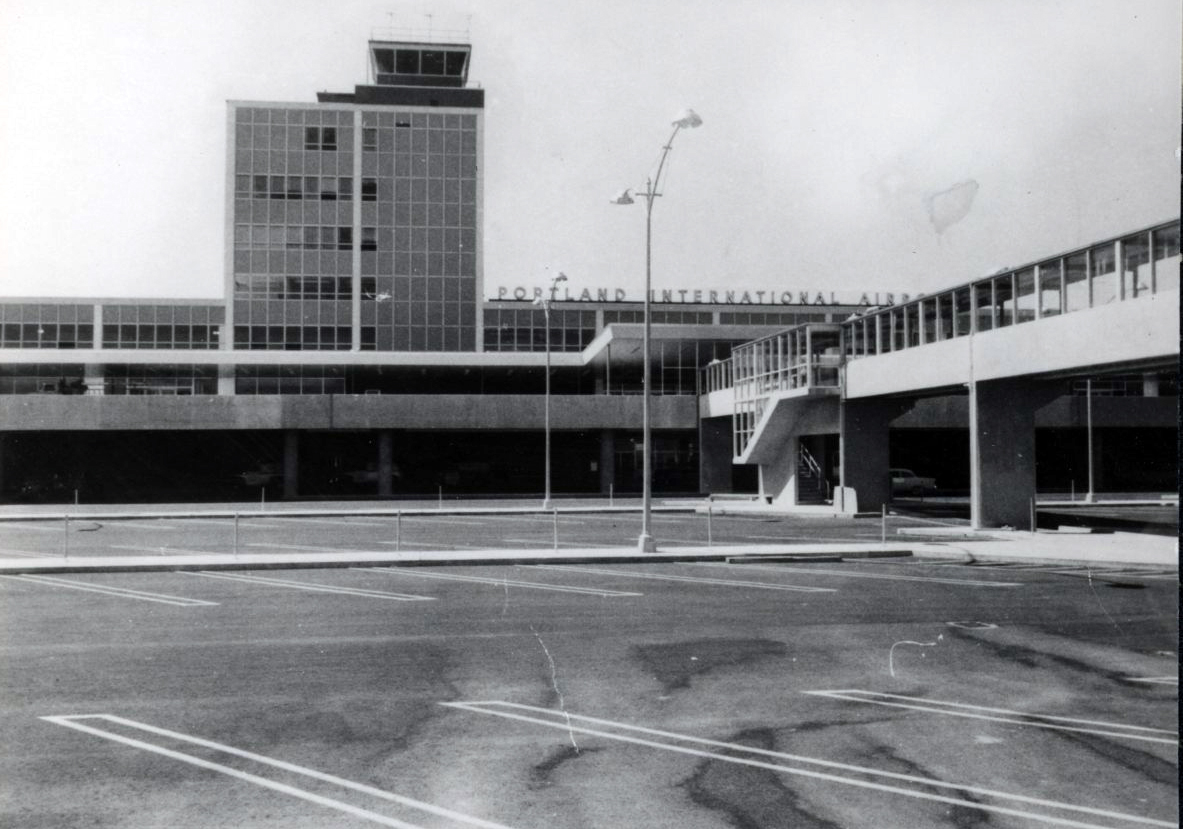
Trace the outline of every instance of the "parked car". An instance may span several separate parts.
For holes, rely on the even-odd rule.
[[[253,469],[242,472],[238,476],[247,487],[262,487],[278,482],[282,476],[278,464],[262,463]]]
[[[936,489],[935,478],[918,476],[912,470],[904,468],[891,468],[890,472],[893,495],[901,494],[920,495]]]

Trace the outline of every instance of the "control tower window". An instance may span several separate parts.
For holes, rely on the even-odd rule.
[[[395,58],[394,50],[390,49],[374,49],[373,53],[378,69],[379,73],[394,73]]]
[[[463,75],[466,56],[464,52],[454,51],[446,53],[446,74],[450,76],[461,76]]]
[[[421,73],[425,75],[445,75],[445,53],[440,51],[424,51],[422,54]]]
[[[400,74],[419,74],[419,52],[416,50],[398,49],[396,53],[396,67],[395,71]]]

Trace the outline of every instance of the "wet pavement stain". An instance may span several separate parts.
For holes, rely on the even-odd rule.
[[[808,811],[796,793],[785,785],[781,777],[770,770],[736,764],[725,760],[709,759],[699,764],[691,778],[681,783],[695,804],[724,813],[738,829],[840,829],[839,825],[819,817]],[[723,739],[727,742],[773,751],[777,745],[772,729],[751,729]]]
[[[764,659],[787,656],[788,651],[786,643],[764,639],[707,639],[684,642],[633,646],[633,652],[649,672],[662,684],[664,692],[689,688],[692,677],[721,669],[747,665]]]
[[[544,760],[531,768],[529,783],[529,789],[538,789],[553,785],[555,781],[552,778],[553,772],[565,763],[578,759],[584,755],[601,751],[600,747],[586,748],[577,748],[568,744],[556,746]]]

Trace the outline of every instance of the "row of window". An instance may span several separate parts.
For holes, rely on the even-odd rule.
[[[349,226],[299,225],[252,225],[240,224],[235,226],[235,244],[237,248],[257,249],[328,250],[353,250],[353,228]],[[372,227],[362,228],[361,250],[376,250],[376,229]]]
[[[289,300],[349,300],[352,296],[352,277],[278,275],[272,276],[244,277],[236,274],[235,281],[235,298],[265,298]]]
[[[110,324],[104,323],[102,327],[103,348],[173,349],[215,349],[219,347],[219,325],[169,324]]]
[[[351,201],[353,197],[353,178],[346,176],[335,176],[259,175],[237,174],[236,179],[236,198],[338,201]],[[369,201],[376,200],[377,180],[365,177],[362,181],[362,199]]]
[[[72,304],[9,303],[0,305],[0,322],[12,323],[29,322],[27,323],[60,322],[72,323],[81,322],[92,322],[94,310],[92,305]]]
[[[828,314],[824,313],[780,312],[720,312],[720,324],[753,325],[776,325],[789,326],[815,322],[826,322]]]
[[[472,130],[444,129],[396,129],[407,126],[405,122],[398,122],[395,129],[380,129],[373,127],[362,127],[362,147],[364,152],[396,153],[402,155],[428,153],[437,156],[476,156],[476,133]]]
[[[182,324],[220,324],[225,321],[225,308],[220,305],[144,305],[113,304],[102,306],[102,322],[109,323],[137,324],[141,323]]]
[[[347,326],[253,325],[235,325],[234,330],[234,348],[245,350],[350,350],[352,343],[352,328]]]
[[[319,125],[345,127],[353,124],[354,116],[352,110],[340,110],[324,108],[289,108],[237,107],[235,114],[237,124],[276,125]]]
[[[22,323],[6,322],[0,324],[0,348],[47,348],[56,349],[93,348],[93,324],[53,323]]]

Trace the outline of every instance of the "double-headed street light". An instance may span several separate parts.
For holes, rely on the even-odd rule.
[[[650,398],[651,392],[651,355],[650,351],[651,319],[650,299],[651,289],[651,259],[652,213],[655,198],[659,196],[658,188],[665,163],[675,137],[681,129],[699,127],[703,123],[701,117],[691,109],[685,109],[672,123],[674,129],[663,149],[656,175],[647,181],[643,195],[646,202],[646,263],[643,305],[643,383],[642,406],[643,433],[642,438],[643,463],[642,478],[642,527],[638,542],[638,549],[642,552],[656,552],[656,543],[651,532],[652,466]],[[614,204],[628,205],[635,203],[627,188],[613,200]]]
[[[544,495],[542,509],[551,509],[551,457],[550,424],[550,375],[551,371],[550,348],[551,329],[550,324],[550,305],[554,298],[559,283],[567,281],[567,276],[561,272],[552,278],[548,294],[534,299],[534,304],[543,308],[545,324],[545,381],[544,404],[545,460],[545,472]]]

